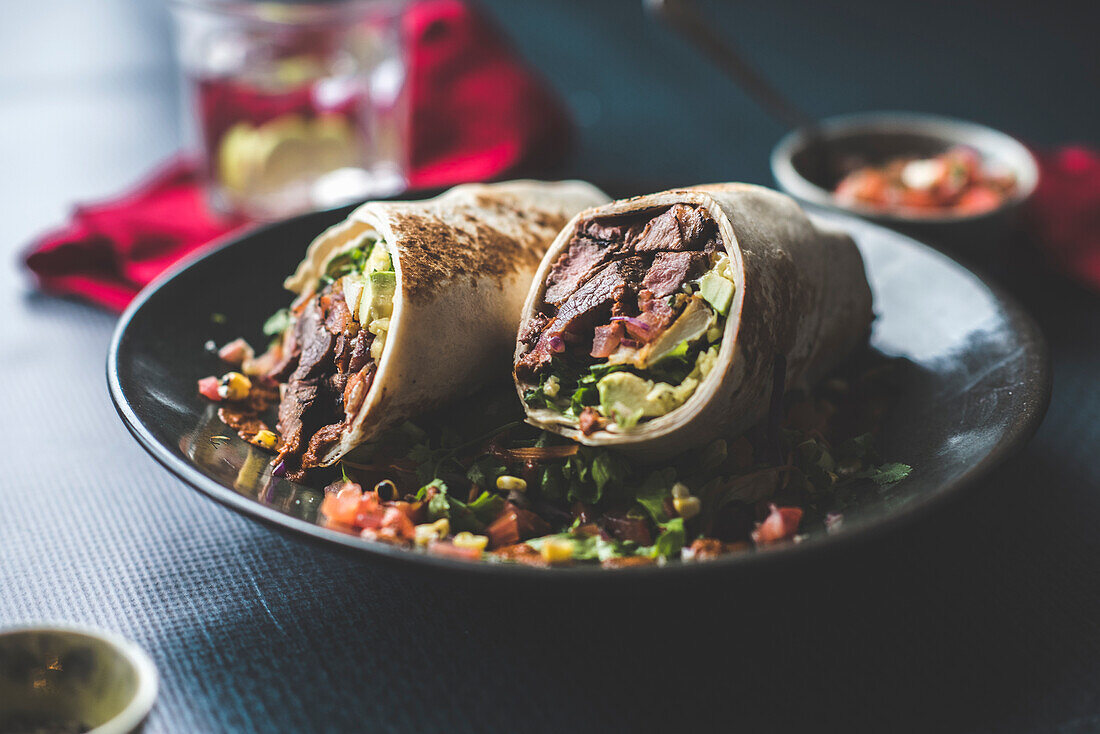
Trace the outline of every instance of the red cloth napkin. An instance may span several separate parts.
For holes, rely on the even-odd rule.
[[[491,20],[461,0],[422,0],[410,6],[403,18],[409,69],[410,121],[408,178],[411,188],[428,188],[536,171],[562,159],[570,144],[571,124],[559,101],[525,65]],[[76,207],[71,222],[33,242],[24,260],[43,290],[56,294],[75,295],[120,312],[143,286],[182,257],[247,223],[219,216],[207,206],[197,162],[179,156],[163,165],[132,191],[110,201]]]
[[[1036,154],[1040,170],[1038,185],[1029,204],[1028,221],[1032,237],[1054,267],[1091,288],[1100,291],[1100,153],[1083,146],[1069,146],[1053,152]]]

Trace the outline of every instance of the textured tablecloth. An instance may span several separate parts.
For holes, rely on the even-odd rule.
[[[731,579],[720,588],[651,587],[574,590],[432,580],[308,543],[243,518],[192,491],[163,470],[130,439],[110,404],[102,373],[114,317],[80,304],[32,294],[14,264],[18,246],[62,214],[68,201],[115,191],[176,145],[170,67],[154,64],[167,40],[156,8],[50,0],[66,23],[33,19],[6,23],[0,51],[9,62],[20,53],[39,62],[29,84],[12,72],[0,78],[6,101],[0,108],[3,169],[0,244],[0,626],[60,619],[117,629],[151,652],[163,679],[147,732],[394,731],[689,731],[746,729],[1090,732],[1100,728],[1100,298],[1043,274],[1029,262],[981,263],[1023,300],[1047,331],[1054,361],[1054,402],[1041,431],[1023,454],[949,508],[874,545],[784,569],[770,579]],[[637,81],[652,71],[653,98],[664,102],[699,95],[721,81],[706,69],[687,91],[669,85],[673,68],[696,69],[689,54],[641,23],[635,3],[621,3],[589,22],[579,8],[550,8],[542,29],[531,10],[493,3],[534,60],[551,69],[550,49],[572,38],[554,81],[568,90],[583,127],[584,153],[573,165],[578,174],[684,182],[687,172],[768,182],[762,153],[779,132],[736,96],[715,106],[676,150],[643,151],[672,124],[632,96],[649,93]],[[1011,117],[1018,88],[1053,90],[1046,124],[1021,111],[1015,123],[1056,139],[1098,117],[1055,94],[1065,77],[1046,82],[1015,68],[1017,86],[993,89],[991,106]],[[817,36],[856,17],[824,13],[797,28],[803,43],[850,43],[849,60],[882,53],[882,42]],[[789,4],[766,10],[748,4],[741,19],[765,39],[757,49],[772,62],[783,37],[768,18],[788,23],[800,13]],[[966,115],[963,90],[935,88],[940,59],[909,88],[920,99],[945,99],[943,111]],[[1052,35],[1035,43],[1061,64],[1082,34]],[[845,80],[832,82],[841,109],[864,105],[862,93]],[[945,35],[948,60],[963,61],[965,26]],[[592,50],[621,17],[623,35],[606,50]],[[876,68],[866,76],[886,98],[892,88]],[[1015,21],[996,16],[998,31],[1024,33]],[[780,74],[795,89],[808,85],[799,72]],[[959,11],[968,23],[983,12],[977,2]],[[679,109],[673,116],[685,125],[699,117]],[[1048,24],[1061,24],[1058,7],[1048,9]],[[875,30],[878,6],[865,4]],[[96,83],[66,81],[83,73]]]

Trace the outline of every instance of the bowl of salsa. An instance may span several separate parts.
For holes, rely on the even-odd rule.
[[[1038,178],[1037,164],[1027,148],[1012,137],[982,125],[937,116],[912,113],[865,113],[827,119],[821,123],[817,139],[798,129],[789,134],[772,150],[771,167],[779,187],[797,199],[829,208],[842,210],[932,239],[945,235],[1002,232],[1014,225],[1020,206],[1033,192]]]

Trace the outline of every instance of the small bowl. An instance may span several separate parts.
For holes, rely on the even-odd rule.
[[[91,734],[129,734],[138,730],[152,706],[157,692],[157,672],[149,656],[134,644],[111,633],[80,627],[51,627],[0,630],[0,732],[87,732]]]
[[[861,159],[874,165],[902,156],[932,156],[956,146],[964,146],[976,150],[986,165],[1015,173],[1017,183],[1017,193],[996,209],[975,214],[946,213],[929,215],[914,215],[859,206],[837,204],[832,191],[846,172],[840,164],[836,170],[812,171],[807,135],[799,130],[789,133],[775,147],[771,155],[771,169],[779,187],[795,199],[835,210],[849,212],[931,242],[962,247],[990,242],[1008,235],[1018,224],[1022,204],[1032,195],[1038,180],[1038,164],[1025,146],[1010,136],[979,124],[926,114],[895,112],[872,112],[829,118],[821,123],[820,130],[834,160]]]

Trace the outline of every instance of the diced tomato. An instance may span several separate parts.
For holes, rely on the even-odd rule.
[[[779,542],[794,536],[799,526],[803,512],[801,508],[793,507],[778,507],[772,503],[768,517],[752,532],[753,540],[757,546],[763,546]]]
[[[209,376],[198,380],[198,390],[201,395],[211,400],[220,402],[222,399],[218,392],[219,382],[219,378],[214,376]]]
[[[281,344],[276,344],[263,354],[257,357],[250,358],[246,358],[241,365],[243,371],[246,375],[253,376],[261,376],[266,375],[270,372],[282,361],[283,355],[283,349]]]
[[[989,187],[981,186],[975,186],[963,193],[955,207],[956,212],[963,214],[975,214],[992,210],[1000,206],[1003,200],[1002,195]]]
[[[365,492],[360,499],[354,521],[355,526],[359,528],[372,528],[376,529],[381,527],[385,509],[381,505],[376,492]]]
[[[865,168],[852,171],[837,186],[834,192],[836,200],[842,205],[865,204],[890,210],[899,209],[914,217],[926,215],[934,210],[951,211],[961,214],[977,214],[998,208],[1016,187],[1014,176],[1001,176],[984,169],[981,157],[977,151],[964,147],[958,147],[931,158],[900,158],[886,163],[880,168]]]
[[[901,194],[901,204],[906,207],[923,209],[941,206],[942,202],[938,200],[931,189],[904,189]]]
[[[854,172],[845,177],[837,187],[835,194],[838,200],[848,203],[880,203],[884,200],[888,183],[887,179],[881,172],[870,169],[862,169]]]
[[[965,181],[978,180],[981,176],[982,170],[982,160],[980,154],[974,149],[961,146],[952,149],[943,156],[949,163],[962,168],[965,173]]]
[[[235,366],[240,366],[247,360],[251,360],[254,356],[253,348],[242,338],[238,338],[224,345],[218,352],[219,358],[226,362]]]
[[[407,539],[411,539],[414,534],[414,527],[412,522],[406,514],[396,507],[387,507],[381,521],[381,528],[387,528],[392,529],[396,532],[397,536]]]
[[[389,506],[399,510],[408,518],[411,523],[416,524],[423,521],[421,510],[422,508],[422,503],[412,503],[405,501],[398,500],[389,503]]]
[[[369,491],[363,493],[360,499],[358,508],[359,512],[372,512],[377,510],[381,507],[377,493],[373,491]]]
[[[551,529],[548,524],[533,512],[521,508],[508,501],[499,515],[486,529],[485,534],[490,538],[490,548],[497,548],[518,543],[526,539],[549,533]]]
[[[338,491],[326,495],[321,507],[321,511],[329,521],[346,525],[353,525],[356,521],[362,495],[361,488],[356,484],[347,481]]]
[[[429,552],[437,555],[464,560],[476,561],[481,558],[482,552],[475,548],[465,548],[456,546],[450,542],[434,541],[428,545]]]

